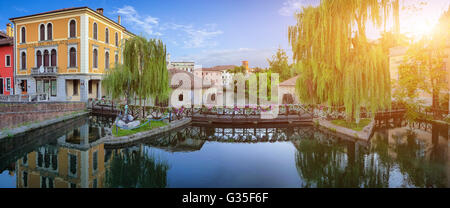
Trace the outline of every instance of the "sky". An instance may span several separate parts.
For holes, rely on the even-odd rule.
[[[1,1],[0,10],[0,30],[5,30],[9,18],[27,15],[64,8],[87,6],[93,9],[104,8],[104,15],[116,21],[119,14],[122,18],[122,25],[135,34],[144,36],[148,38],[159,38],[165,42],[172,61],[195,61],[196,65],[207,67],[219,65],[241,65],[242,60],[248,60],[251,67],[268,67],[267,59],[272,57],[278,48],[286,49],[288,56],[292,55],[288,40],[288,26],[296,24],[293,14],[306,5],[317,5],[319,0],[149,0],[145,1],[137,0],[122,1],[118,0],[74,0],[70,1],[58,0],[37,1],[33,0],[22,0],[18,1]],[[411,29],[417,31],[416,25],[426,28],[435,23],[444,10],[448,8],[450,0],[423,0],[428,3],[412,13],[408,5],[417,0],[404,0],[405,12],[402,12],[402,17],[405,21],[401,28],[402,32],[407,32]],[[376,29],[368,29],[369,36],[376,38],[378,34]]]

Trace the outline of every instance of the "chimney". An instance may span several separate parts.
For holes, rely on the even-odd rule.
[[[102,16],[103,14],[104,9],[102,8],[98,8],[97,11],[97,13],[101,14]]]
[[[121,22],[121,16],[119,14],[118,19],[118,23],[120,26]]]
[[[6,31],[7,36],[12,37],[13,37],[13,30],[10,23],[9,23],[5,26],[7,26]]]

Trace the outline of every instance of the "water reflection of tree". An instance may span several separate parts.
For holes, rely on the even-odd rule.
[[[112,154],[112,159],[110,163],[110,168],[106,172],[105,183],[106,187],[117,188],[163,188],[167,186],[167,172],[169,167],[166,161],[156,159],[154,155],[149,155],[147,151],[130,151],[127,149],[114,151]]]
[[[318,139],[302,139],[298,141],[297,147],[298,151],[296,155],[296,162],[299,173],[306,184],[302,184],[306,187],[388,187],[388,171],[382,166],[376,163],[376,158],[372,157],[364,158],[364,151],[355,151],[355,142],[343,143],[339,143],[330,141],[326,141]]]
[[[395,161],[398,163],[400,171],[408,175],[407,179],[409,183],[417,187],[446,187],[446,183],[444,179],[446,178],[446,166],[442,165],[445,161],[445,157],[440,157],[435,155],[443,155],[439,153],[439,148],[438,144],[432,144],[430,150],[430,156],[428,159],[425,151],[426,151],[424,142],[418,139],[416,134],[412,131],[408,130],[406,134],[406,141],[403,142],[402,138],[395,138],[395,146],[391,149],[396,153],[396,157]],[[432,140],[439,136],[438,127],[433,125]]]

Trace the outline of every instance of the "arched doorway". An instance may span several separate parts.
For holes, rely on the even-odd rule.
[[[294,104],[294,99],[292,94],[285,94],[283,95],[282,104]]]

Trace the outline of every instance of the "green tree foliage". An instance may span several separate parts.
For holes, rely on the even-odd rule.
[[[272,56],[272,57],[271,61],[270,59],[266,60],[269,62],[269,69],[274,73],[278,73],[280,78],[280,80],[281,82],[286,80],[290,78],[291,74],[291,69],[288,63],[288,57],[283,49],[279,48],[281,49],[278,49],[276,54]]]
[[[243,66],[237,66],[232,69],[228,70],[229,73],[235,73],[233,74],[242,73],[244,74],[247,73],[246,68]]]
[[[114,99],[125,97],[127,98],[127,102],[129,104],[130,96],[139,97],[141,101],[150,98],[164,100],[168,99],[170,91],[169,81],[166,60],[166,47],[162,41],[153,39],[148,40],[142,37],[137,37],[127,40],[123,46],[124,65],[118,65],[108,73],[104,79],[103,84],[108,93],[110,93]]]
[[[289,27],[289,39],[293,52],[293,58],[300,76],[297,82],[297,92],[301,101],[307,104],[326,104],[330,106],[345,106],[347,119],[359,121],[361,106],[373,111],[389,108],[391,99],[390,76],[388,64],[388,55],[379,44],[370,43],[366,37],[366,25],[369,21],[378,26],[382,25],[384,16],[382,11],[390,11],[390,1],[366,0],[322,0],[318,7],[305,7],[301,13],[296,14],[297,24]]]
[[[442,90],[447,91],[448,85],[446,78],[447,72],[444,67],[445,49],[450,39],[449,35],[450,11],[449,9],[441,18],[438,26],[431,37],[425,37],[410,46],[409,47],[399,68],[399,75],[398,86],[395,90],[394,94],[395,98],[406,105],[410,106],[411,110],[417,110],[417,104],[420,104],[418,98],[421,98],[421,91],[432,95],[433,99],[432,106],[433,109],[441,109],[441,97],[440,95]]]

